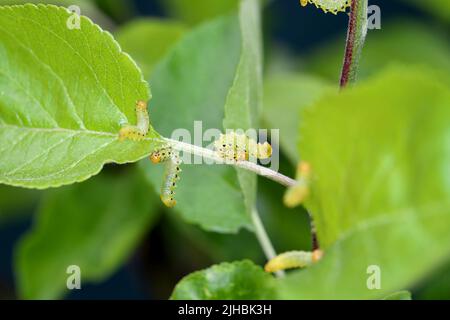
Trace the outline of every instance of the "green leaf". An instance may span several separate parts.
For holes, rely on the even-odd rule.
[[[250,221],[246,213],[242,193],[238,184],[235,174],[227,168],[220,166],[212,166],[204,165],[202,166],[186,165],[183,170],[179,184],[176,193],[177,204],[175,209],[180,215],[187,222],[199,225],[205,230],[223,233],[235,233],[241,228],[251,229]],[[156,166],[149,163],[149,161],[141,162],[141,166],[144,170],[146,177],[151,181],[155,191],[159,193],[163,178],[163,166]]]
[[[150,76],[156,65],[164,56],[169,50],[181,37],[185,33],[186,29],[183,24],[169,20],[147,19],[135,20],[121,28],[116,34],[116,38],[123,49],[133,57],[140,67],[146,77]]]
[[[184,247],[197,249],[193,253],[200,252],[202,258],[204,254],[209,257],[212,263],[219,263],[225,261],[233,261],[247,259],[263,264],[266,259],[254,234],[245,229],[236,234],[224,234],[207,232],[194,225],[185,223],[176,217],[168,214],[163,224],[164,233],[176,249],[182,242]],[[286,208],[281,201],[285,188],[277,184],[260,181],[258,191],[258,211],[274,246],[281,252],[296,250],[311,250],[310,219],[305,210],[300,207],[293,209]],[[187,249],[182,257],[177,255],[178,259],[184,261]]]
[[[155,97],[151,107],[151,116],[157,129],[169,138],[175,129],[186,129],[190,134],[192,140],[184,142],[195,143],[203,136],[193,131],[194,121],[202,121],[203,130],[222,127],[223,109],[228,91],[232,84],[240,53],[240,38],[238,22],[235,16],[219,19],[196,28],[182,39],[158,66],[153,75],[151,83]],[[246,213],[242,192],[238,184],[234,170],[225,166],[193,165],[184,165],[181,177],[176,193],[177,203],[175,209],[186,221],[195,223],[210,231],[234,233],[243,227],[250,228],[251,224],[249,217]],[[159,191],[162,180],[163,166],[152,165],[148,160],[140,163],[155,189]]]
[[[234,80],[233,84],[229,91],[225,106],[225,115],[223,123],[224,129],[237,129],[246,130],[251,128],[255,129],[259,118],[259,114],[262,107],[262,66],[263,62],[261,26],[260,7],[259,0],[242,0],[239,12],[239,19],[242,38],[241,48],[241,56]],[[257,178],[255,174],[242,169],[236,169],[239,181],[244,194],[247,210],[250,214],[255,205],[256,200],[257,182]]]
[[[67,8],[74,5],[79,7],[81,14],[87,16],[91,19],[96,23],[105,28],[113,27],[113,21],[103,12],[93,0],[0,0],[0,6],[13,5],[38,4],[48,4],[52,5],[61,6]],[[119,0],[114,0],[114,2],[119,3]]]
[[[448,57],[450,54],[450,46],[447,40],[447,35],[443,33],[438,29],[434,29],[428,26],[407,20],[404,20],[389,24],[390,23],[383,24],[383,31],[381,32],[376,30],[370,31],[363,51],[363,56],[360,62],[358,79],[363,79],[378,73],[380,69],[385,68],[387,65],[399,63],[408,64],[421,64],[435,68],[448,74],[450,71],[450,61]],[[344,44],[340,38],[330,44],[320,48],[312,54],[309,60],[306,64],[309,71],[317,73],[330,79],[337,83],[342,66],[342,60],[344,49]]]
[[[389,295],[382,300],[412,300],[412,296],[410,292],[408,291],[401,291]]]
[[[312,104],[325,94],[331,90],[334,86],[319,78],[307,75],[302,75],[283,73],[285,74],[276,74],[266,78],[264,85],[264,98],[263,121],[268,128],[280,130],[280,144],[281,148],[286,154],[291,162],[295,164],[299,161],[299,157],[297,149],[298,143],[298,135],[300,120],[300,113],[302,109]]]
[[[338,94],[328,96],[304,112],[302,119],[300,149],[305,160],[310,161],[315,178],[312,188],[313,195],[308,207],[314,216],[321,245],[325,252],[323,260],[312,268],[292,274],[280,283],[279,290],[281,298],[310,299],[352,299],[381,298],[391,292],[411,286],[448,258],[450,237],[450,173],[448,164],[450,160],[450,93],[448,87],[442,84],[434,74],[424,69],[409,67],[391,69],[372,80]],[[367,282],[371,275],[370,266],[379,266],[381,285],[381,290],[368,290]]]
[[[197,24],[206,20],[215,18],[221,15],[228,14],[234,11],[238,7],[239,0],[212,0],[208,1],[202,0],[192,0],[188,1],[184,0],[160,0],[161,5],[166,9],[170,15],[187,23],[192,25]]]
[[[48,5],[0,7],[0,182],[11,185],[33,188],[55,187],[85,180],[99,172],[105,163],[125,163],[137,161],[150,153],[158,140],[158,134],[151,130],[146,140],[141,142],[119,142],[118,133],[123,123],[136,123],[135,104],[137,100],[149,100],[150,94],[148,86],[134,62],[120,48],[110,35],[82,16],[79,29],[68,30],[67,21],[71,15],[66,9]]]
[[[17,249],[16,266],[18,289],[21,297],[28,299],[56,299],[69,292],[66,288],[66,281],[69,275],[65,272],[70,265],[78,265],[81,270],[82,287],[86,282],[101,282],[110,276],[119,266],[125,262],[141,238],[153,224],[157,216],[159,200],[149,191],[150,187],[135,171],[132,175],[128,174],[116,176],[101,175],[87,182],[71,186],[49,191],[38,213],[36,225],[20,242]]]
[[[255,266],[251,261],[242,261],[231,263],[223,263],[204,270],[193,273],[182,279],[173,292],[171,299],[176,300],[264,300],[273,298],[274,291],[273,288],[273,277],[263,271],[261,267]]]

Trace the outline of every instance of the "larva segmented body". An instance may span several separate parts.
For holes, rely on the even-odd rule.
[[[243,134],[233,132],[226,134],[222,134],[218,140],[214,142],[215,150],[219,157],[229,161],[247,161],[251,158],[262,159],[267,159],[271,157],[272,153],[272,148],[269,143],[265,142],[264,144],[259,143]]]
[[[323,252],[319,250],[311,252],[299,251],[294,251],[288,252],[281,254],[268,262],[265,267],[265,271],[271,273],[289,269],[299,268],[303,268],[308,267],[317,262],[322,258]]]
[[[163,182],[161,188],[161,192],[160,197],[162,201],[167,207],[171,208],[176,205],[175,194],[176,187],[180,177],[181,170],[180,166],[181,164],[181,160],[177,152],[174,151],[170,148],[164,148],[151,154],[150,159],[154,164],[161,163],[166,163],[166,164]]]
[[[306,6],[308,3],[313,4],[318,8],[322,9],[325,13],[330,12],[334,14],[336,14],[339,12],[345,12],[347,8],[349,8],[351,4],[351,0],[300,0],[300,2],[302,6]]]
[[[146,102],[142,101],[136,101],[136,112],[137,122],[136,126],[128,125],[122,127],[119,133],[119,140],[124,141],[122,140],[129,139],[135,141],[143,141],[148,132],[150,127],[149,122],[150,122]]]
[[[310,195],[311,189],[310,191],[311,186],[312,172],[310,164],[307,162],[300,162],[297,168],[296,184],[288,189],[285,194],[283,199],[284,203],[287,207],[292,208],[296,207],[304,203],[305,201]]]

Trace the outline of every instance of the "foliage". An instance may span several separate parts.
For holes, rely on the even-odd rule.
[[[423,69],[396,68],[341,94],[325,97],[311,108],[306,109],[302,118],[300,150],[312,166],[316,177],[313,187],[313,196],[308,206],[314,216],[321,245],[326,252],[323,261],[313,268],[293,275],[283,282],[280,294],[286,298],[372,298],[409,286],[444,262],[449,254],[448,241],[450,221],[449,201],[450,183],[448,171],[449,104],[450,97],[448,88],[431,73]],[[371,291],[366,288],[367,268],[371,265],[378,265],[382,271],[382,290]],[[379,130],[381,123],[384,130]]]
[[[148,184],[136,172],[117,176],[103,174],[87,182],[54,190],[45,196],[39,209],[38,218],[32,231],[18,243],[16,260],[18,287],[21,297],[29,299],[54,299],[68,293],[66,285],[67,274],[66,270],[69,265],[80,266],[84,280],[98,282],[104,280],[120,265],[125,262],[140,239],[154,223],[157,217],[158,209],[157,197],[148,197]]]
[[[272,285],[273,279],[260,268],[256,266],[250,261],[241,261],[243,262],[225,263],[211,267],[211,268],[191,274],[185,278],[177,285],[171,298],[177,300],[235,300],[260,299],[264,300],[273,298],[273,290]]]
[[[450,216],[448,199],[449,181],[438,177],[446,177],[448,155],[432,158],[430,154],[441,154],[449,135],[448,117],[449,91],[426,70],[419,69],[414,71],[398,68],[387,72],[379,77],[335,97],[328,96],[304,111],[301,133],[301,148],[304,158],[311,162],[317,177],[314,187],[315,197],[311,200],[310,209],[314,214],[320,242],[326,253],[322,262],[307,270],[293,273],[276,283],[277,297],[285,299],[349,299],[382,298],[392,292],[414,283],[414,279],[422,277],[446,260],[449,253],[447,243]],[[369,290],[366,284],[367,268],[372,265],[380,266],[383,275],[382,290]],[[216,281],[213,277],[204,287],[215,287]],[[382,120],[384,131],[379,133],[378,126]],[[418,118],[422,129],[417,131]],[[423,112],[427,112],[427,118],[422,117]],[[379,92],[388,93],[380,97]],[[408,183],[412,178],[416,183]]]
[[[110,34],[104,32],[89,20],[82,16],[80,30],[68,30],[66,24],[69,14],[65,9],[49,6],[27,6],[5,7],[0,8],[1,70],[2,91],[9,93],[1,95],[0,106],[1,110],[0,129],[1,152],[0,157],[0,182],[16,186],[39,188],[55,187],[85,180],[99,172],[104,164],[110,162],[123,163],[132,162],[148,155],[160,136],[152,130],[144,142],[118,142],[118,132],[122,124],[135,122],[134,106],[137,100],[150,100],[150,92],[137,67],[130,57],[122,52]]]
[[[326,43],[301,58],[301,69],[281,58],[276,62],[289,70],[264,73],[262,6],[267,2],[257,0],[225,1],[158,1],[168,18],[138,18],[121,25],[114,25],[129,18],[135,9],[123,2],[74,0],[91,19],[81,16],[80,29],[67,29],[67,21],[75,16],[62,7],[48,5],[0,6],[0,224],[38,204],[34,226],[16,245],[14,268],[18,296],[29,299],[54,299],[66,296],[67,266],[80,265],[83,282],[102,283],[130,260],[145,235],[158,225],[158,238],[170,252],[174,265],[162,270],[177,269],[169,282],[172,299],[375,299],[398,300],[447,298],[450,227],[450,104],[448,46],[443,30],[408,19],[385,23],[381,31],[370,31],[361,62],[356,86],[338,92],[338,78],[342,64],[343,41]],[[204,129],[280,128],[280,145],[272,135],[273,149],[281,151],[280,171],[291,176],[299,160],[310,162],[313,174],[310,197],[302,208],[288,209],[282,205],[283,188],[248,171],[227,166],[183,165],[175,209],[163,209],[158,198],[163,169],[144,158],[167,143],[175,129],[183,129],[193,138],[201,139],[193,124],[201,120]],[[278,251],[311,250],[309,212],[313,218],[324,258],[309,269],[289,271],[283,279],[264,272],[260,265],[266,261],[257,241],[261,241],[258,211]],[[150,131],[143,141],[119,141],[118,131],[126,124],[136,125],[135,103],[139,100],[149,101]],[[448,22],[445,5],[425,4],[425,10],[438,15],[441,25]],[[371,265],[381,271],[381,289],[371,290],[368,286]],[[18,0],[3,0],[0,5],[26,3]],[[47,1],[62,6],[73,4],[64,0]],[[114,31],[115,38],[98,25]],[[207,258],[195,256],[200,250]],[[267,47],[274,47],[267,36]],[[150,274],[157,267],[150,264]],[[38,192],[31,189],[54,189]]]
[[[239,61],[240,53],[240,37],[237,16],[230,16],[209,22],[194,29],[175,46],[171,52],[156,68],[152,76],[151,84],[154,97],[151,106],[151,117],[156,129],[164,135],[170,137],[172,131],[177,128],[185,128],[194,137],[193,121],[202,120],[203,128],[222,128],[223,107]],[[250,228],[251,222],[246,212],[241,189],[236,180],[236,174],[232,169],[221,166],[200,166],[186,165],[177,192],[178,205],[176,209],[186,221],[198,224],[207,230],[222,232],[236,232],[242,227]],[[163,168],[144,161],[141,166],[157,192],[159,192]],[[172,94],[173,88],[179,88],[177,95]]]

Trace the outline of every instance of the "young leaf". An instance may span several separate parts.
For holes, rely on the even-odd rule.
[[[300,148],[303,158],[311,163],[315,177],[312,187],[312,197],[308,206],[314,217],[321,245],[325,252],[324,258],[312,268],[289,275],[278,288],[282,298],[309,299],[355,299],[380,298],[393,291],[409,287],[448,258],[450,237],[450,181],[449,177],[450,95],[449,89],[428,70],[402,67],[392,69],[370,81],[336,95],[329,95],[303,113],[302,119]]]
[[[49,188],[85,180],[99,172],[104,164],[109,162],[124,163],[136,161],[149,154],[159,138],[158,134],[151,129],[146,140],[138,143],[129,141],[119,142],[118,133],[122,125],[127,123],[134,124],[136,120],[135,105],[137,100],[150,100],[150,94],[148,86],[134,62],[120,48],[110,35],[84,17],[80,19],[63,8],[47,5],[26,5],[0,8],[0,183],[33,188]]]
[[[231,263],[223,263],[204,270],[193,273],[181,280],[175,288],[170,299],[177,300],[262,300],[273,299],[274,295],[272,276],[264,272],[261,267],[255,265],[250,261],[243,261]]]
[[[238,22],[234,15],[216,20],[198,27],[184,37],[156,68],[151,81],[154,94],[152,118],[157,129],[167,137],[171,137],[175,129],[182,129],[189,133],[193,143],[201,142],[202,135],[193,129],[194,121],[202,121],[202,130],[222,128],[223,110],[228,90],[232,84],[235,71],[239,60],[240,46],[240,38]],[[233,169],[221,165],[209,166],[184,165],[176,195],[177,203],[176,209],[186,221],[200,225],[206,230],[233,233],[244,227],[250,228],[251,222],[246,212],[242,194]],[[142,161],[141,166],[155,188],[159,193],[163,168],[152,164],[148,161]]]
[[[101,175],[84,183],[49,191],[38,213],[36,225],[20,242],[17,249],[16,266],[18,289],[21,297],[28,299],[55,299],[69,293],[65,283],[70,275],[65,272],[70,265],[80,266],[82,285],[88,282],[99,282],[109,277],[129,256],[142,236],[153,224],[157,216],[159,199],[149,191],[149,185],[135,173],[131,175],[117,176]]]

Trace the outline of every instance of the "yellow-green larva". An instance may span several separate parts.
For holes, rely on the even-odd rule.
[[[308,3],[313,4],[318,8],[322,9],[325,13],[330,12],[334,14],[336,14],[339,12],[345,12],[347,8],[349,8],[351,4],[351,0],[300,0],[300,4],[305,7]]]
[[[149,122],[149,117],[146,102],[142,101],[136,101],[136,113],[137,121],[136,126],[128,125],[122,127],[119,133],[119,140],[123,141],[124,140],[129,139],[135,141],[140,141],[144,140],[149,130],[150,125]]]
[[[164,148],[151,153],[150,159],[154,164],[162,163],[166,164],[164,176],[163,181],[161,188],[161,192],[160,197],[162,201],[166,206],[170,208],[174,207],[177,203],[175,199],[175,192],[180,176],[181,170],[180,166],[181,164],[181,160],[178,153],[170,148]]]
[[[297,166],[296,184],[287,190],[284,196],[283,201],[286,206],[290,208],[294,208],[302,204],[307,200],[310,195],[311,189],[312,171],[311,166],[308,162],[302,161]]]
[[[308,267],[316,263],[322,258],[323,254],[322,250],[317,250],[312,252],[298,251],[293,251],[284,253],[279,255],[268,262],[265,267],[265,271],[271,273],[289,269],[299,268],[303,268]]]
[[[265,142],[264,144],[259,143],[243,134],[240,134],[233,132],[226,134],[222,134],[219,139],[214,142],[215,151],[219,157],[229,161],[247,161],[251,158],[260,159],[267,159],[271,157],[272,153],[272,148],[269,143]]]

